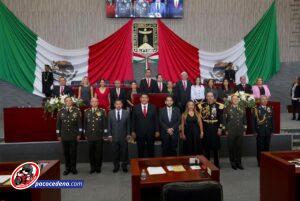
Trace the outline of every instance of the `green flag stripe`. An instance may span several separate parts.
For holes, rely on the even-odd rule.
[[[32,93],[33,89],[33,84],[35,79],[36,59],[36,47],[37,35],[34,33],[16,17],[13,13],[9,11],[7,7],[0,1],[0,41],[0,79],[11,83],[27,91]]]
[[[244,39],[245,45],[246,64],[248,68],[248,73],[249,81],[252,85],[256,80],[259,76],[260,77],[267,81],[275,74],[279,71],[280,65],[280,60],[278,38],[276,20],[276,8],[275,1],[254,28],[248,33]]]

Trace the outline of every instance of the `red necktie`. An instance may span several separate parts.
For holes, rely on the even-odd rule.
[[[162,83],[160,83],[160,91],[161,93],[163,89],[162,88]]]
[[[120,89],[117,89],[117,96],[119,99],[120,93]]]
[[[149,78],[148,80],[147,78],[148,88],[150,88],[151,83]]]
[[[187,87],[186,86],[186,81],[183,81],[183,86],[185,91]]]
[[[146,106],[143,106],[143,112],[145,118],[147,115],[147,111]]]

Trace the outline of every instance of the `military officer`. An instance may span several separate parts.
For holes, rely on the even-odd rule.
[[[243,134],[244,136],[247,128],[247,122],[245,108],[239,106],[239,99],[236,95],[232,95],[231,98],[231,103],[225,108],[223,116],[224,129],[227,136],[229,153],[229,157],[232,169],[236,170],[239,169],[243,170],[244,169],[242,165],[241,159],[242,155],[242,152]]]
[[[78,108],[74,107],[73,106],[73,102],[71,97],[66,97],[64,101],[66,106],[62,108],[58,113],[57,118],[56,131],[58,139],[58,140],[62,142],[64,155],[65,159],[65,164],[66,168],[63,174],[68,175],[71,171],[74,175],[78,173],[76,168],[77,150],[77,141],[79,141],[81,136],[82,129],[82,125],[81,112]]]
[[[214,95],[211,91],[206,94],[206,102],[202,102],[198,104],[202,117],[203,122],[204,134],[203,138],[204,154],[205,156],[209,161],[210,157],[211,151],[213,151],[214,163],[218,168],[219,166],[219,158],[220,140],[220,136],[222,133],[222,126],[223,128],[222,121],[222,115],[224,107],[224,105],[215,101]]]
[[[257,134],[257,156],[258,166],[260,166],[260,155],[262,151],[268,151],[270,150],[270,146],[271,136],[274,131],[274,125],[273,110],[271,107],[267,106],[268,100],[267,96],[261,96],[260,100],[260,104],[256,109],[255,107],[254,123],[254,127],[255,131]]]
[[[88,141],[89,149],[90,171],[90,175],[96,172],[99,173],[101,172],[103,149],[103,139],[104,133],[106,129],[106,117],[105,110],[98,108],[99,103],[97,98],[92,98],[90,102],[91,106],[91,108],[85,110],[84,115],[84,133],[85,137]]]

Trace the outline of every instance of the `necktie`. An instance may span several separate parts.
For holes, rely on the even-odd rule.
[[[156,10],[157,8],[157,12],[159,12],[159,3],[157,3]]]
[[[162,83],[160,81],[160,92],[162,92]]]
[[[146,106],[143,106],[143,113],[146,118],[147,115],[147,111]]]
[[[117,89],[117,96],[119,99],[120,93],[120,89]]]
[[[64,86],[61,86],[61,95],[64,95]]]
[[[149,89],[151,84],[150,82],[150,79],[147,79],[148,87]]]
[[[118,109],[117,114],[117,120],[120,121],[121,119],[120,115],[120,111]]]
[[[187,87],[186,85],[186,81],[183,81],[183,86],[185,91]]]

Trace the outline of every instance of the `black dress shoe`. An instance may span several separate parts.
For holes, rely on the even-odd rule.
[[[233,170],[237,170],[237,167],[235,165],[231,165],[231,166]]]
[[[123,172],[127,173],[128,171],[127,167],[122,167]]]
[[[71,173],[75,175],[78,174],[78,171],[75,169],[74,169],[70,172],[73,172]]]
[[[63,175],[67,175],[72,171],[68,170],[65,170],[63,173]]]
[[[101,173],[101,168],[99,168],[97,169],[96,170],[97,173]]]
[[[237,168],[241,170],[244,170],[244,167],[243,166],[239,164],[238,166],[237,164]]]
[[[296,120],[296,117],[292,117],[291,121],[292,120]]]
[[[113,172],[113,173],[117,173],[119,171],[119,167],[114,167]]]
[[[96,170],[90,170],[90,174],[92,174],[96,172]]]

